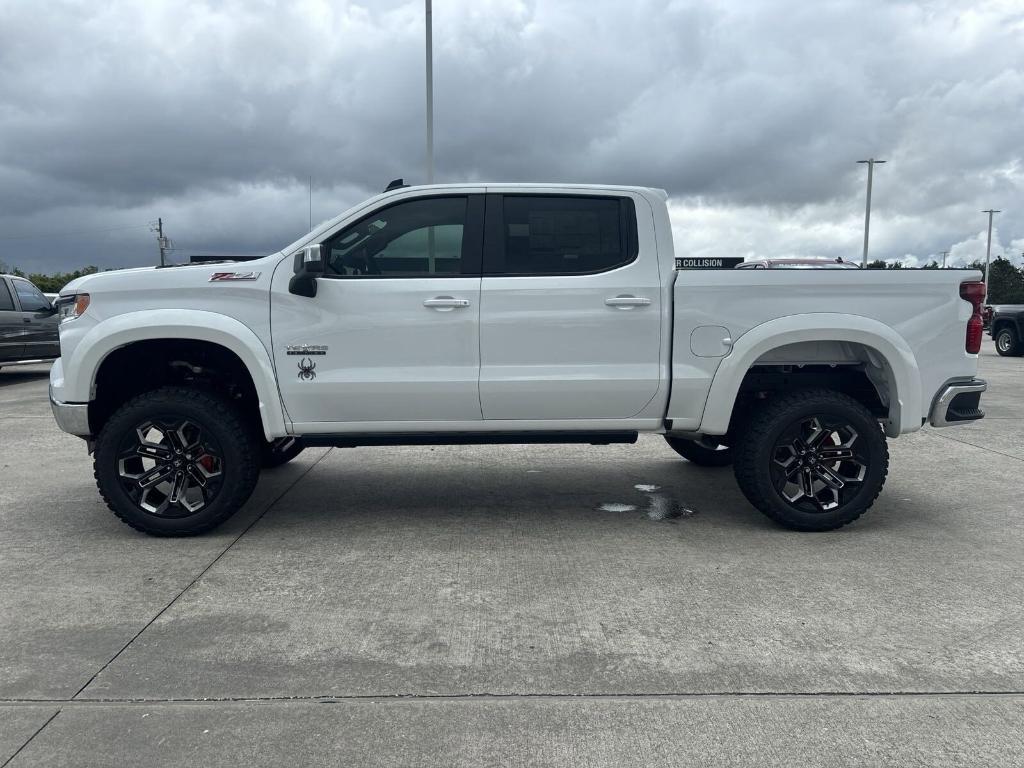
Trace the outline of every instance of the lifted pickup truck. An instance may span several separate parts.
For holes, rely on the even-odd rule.
[[[51,370],[50,399],[59,426],[88,440],[100,493],[117,516],[139,530],[158,535],[198,534],[223,522],[248,499],[262,467],[284,463],[306,446],[499,443],[632,443],[640,432],[659,433],[682,457],[704,466],[734,465],[738,486],[755,507],[783,525],[800,530],[829,530],[852,522],[873,504],[889,470],[886,437],[981,418],[980,395],[987,385],[976,378],[984,287],[975,271],[761,270],[677,270],[664,191],[633,187],[518,184],[462,184],[394,188],[347,211],[276,254],[252,262],[106,272],[77,279],[61,292],[61,357]]]

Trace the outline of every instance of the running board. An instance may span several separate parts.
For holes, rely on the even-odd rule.
[[[362,433],[302,435],[301,439],[307,447],[332,447],[446,445],[523,444],[581,444],[604,445],[615,443],[636,443],[638,436],[637,431],[609,432],[584,432],[553,431],[549,432],[468,432],[446,433]]]

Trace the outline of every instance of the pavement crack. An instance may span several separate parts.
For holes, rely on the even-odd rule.
[[[933,434],[939,437],[965,445],[975,448],[979,450],[992,453],[1018,461],[1024,462],[1024,458],[1016,456],[991,448],[979,445],[941,433],[935,430],[929,430],[929,434]]]
[[[161,609],[133,636],[99,669],[76,692],[68,701],[75,701],[82,692],[104,671],[126,651],[137,639],[165,613],[208,572],[272,509],[334,449],[330,448],[319,457],[300,475],[267,504],[263,510],[233,539],[182,589]]]
[[[53,720],[61,713],[62,709],[58,708],[39,728],[35,730],[32,734],[0,767],[3,768],[12,762]]]

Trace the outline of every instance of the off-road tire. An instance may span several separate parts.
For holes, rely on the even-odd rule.
[[[771,519],[788,528],[801,531],[824,531],[837,529],[855,520],[871,507],[881,490],[887,474],[889,456],[885,437],[876,419],[864,405],[845,394],[827,389],[806,389],[782,396],[751,412],[745,430],[733,446],[735,476],[740,489],[753,506]],[[843,475],[848,491],[834,491],[838,506],[825,510],[815,498],[805,495],[794,501],[783,495],[788,487],[794,497],[802,492],[802,468],[797,470],[796,486],[785,484],[790,451],[795,462],[807,461],[812,490],[824,481],[814,478],[814,472],[831,472],[830,480],[835,481],[835,468],[860,474],[860,465],[864,468],[862,480],[854,481]],[[813,450],[813,457],[798,457],[787,438],[815,420],[820,424],[844,424]],[[858,452],[848,462],[817,460],[817,450],[828,451],[831,457],[844,448],[845,443],[839,435],[848,436],[856,432],[847,452]],[[822,484],[822,489],[826,494],[832,492]],[[808,507],[818,507],[817,511],[808,511]]]
[[[305,448],[301,438],[283,438],[273,441],[262,441],[261,452],[262,469],[270,469],[282,466],[298,456]]]
[[[128,401],[110,417],[99,433],[94,456],[94,474],[100,494],[113,513],[129,526],[153,536],[193,536],[212,530],[229,518],[248,500],[258,480],[260,465],[260,445],[234,405],[216,394],[201,390],[170,386],[142,394]],[[179,516],[163,516],[144,509],[131,498],[123,483],[121,459],[126,456],[135,462],[134,454],[126,453],[125,445],[133,441],[138,427],[151,419],[179,420],[197,427],[200,435],[218,447],[218,491],[195,513],[182,509],[172,509]]]
[[[705,444],[701,441],[688,439],[676,436],[665,435],[665,440],[672,449],[681,456],[696,465],[706,467],[723,467],[732,464],[733,460],[732,449],[724,446],[715,448]]]
[[[997,332],[994,338],[995,345],[997,353],[1001,356],[1021,356],[1021,345],[1016,332],[1011,326],[1003,326]]]

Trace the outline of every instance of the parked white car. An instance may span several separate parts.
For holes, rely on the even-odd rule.
[[[786,526],[801,530],[831,530],[859,517],[880,493],[888,468],[886,437],[977,419],[984,382],[976,379],[984,288],[976,271],[677,270],[664,191],[634,187],[519,184],[468,184],[394,188],[351,209],[272,256],[248,262],[106,272],[77,279],[61,292],[61,358],[51,370],[51,402],[60,427],[89,441],[100,492],[113,511],[134,528],[165,536],[208,531],[234,513],[250,495],[261,468],[285,462],[307,446],[481,443],[633,443],[641,431],[662,434],[676,451],[697,465],[734,465],[739,487],[756,508]]]

